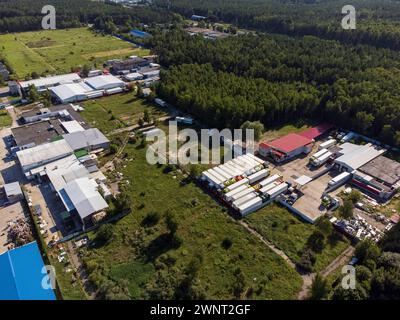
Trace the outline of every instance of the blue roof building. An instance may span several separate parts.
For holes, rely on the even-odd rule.
[[[46,289],[42,287],[42,281],[46,274],[42,273],[44,264],[36,241],[6,252],[0,255],[0,300],[54,300],[56,299],[54,291],[51,289]]]
[[[148,33],[140,30],[135,29],[130,31],[131,35],[136,36],[134,37],[144,38],[151,37],[151,34]]]

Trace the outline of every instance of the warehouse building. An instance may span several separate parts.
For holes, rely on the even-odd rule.
[[[42,283],[44,278],[43,270],[45,266],[37,243],[35,241],[30,243],[8,251],[0,255],[0,267],[1,275],[0,296],[0,300],[57,300],[53,290],[50,288],[43,287]]]
[[[82,177],[68,182],[65,186],[59,193],[63,203],[68,212],[76,212],[79,216],[84,227],[93,215],[108,208],[108,204],[101,195],[98,190],[99,186],[94,180],[87,177]]]
[[[45,120],[32,123],[13,128],[11,130],[16,146],[11,150],[21,150],[34,147],[42,144],[51,142],[59,138],[66,133],[62,126],[60,121],[55,119],[51,119],[49,120]]]
[[[56,102],[65,104],[66,103],[71,103],[83,101],[89,99],[95,98],[103,96],[103,91],[99,90],[95,90],[91,87],[83,82],[73,83],[65,84],[50,88],[51,94],[53,98]]]
[[[124,60],[120,60],[112,61],[111,64],[111,68],[112,72],[116,74],[120,73],[124,71],[131,71],[133,70],[138,71],[136,70],[142,67],[148,66],[151,61],[152,63],[152,60],[146,59],[139,57],[132,57],[132,58]]]
[[[92,128],[84,131],[79,131],[63,135],[64,140],[66,141],[71,148],[75,151],[83,149],[87,150],[88,152],[101,149],[109,149],[110,142],[104,135],[101,131],[96,128]]]
[[[31,172],[31,170],[44,165],[71,155],[73,151],[68,143],[64,139],[44,144],[27,149],[19,151],[16,154],[23,171],[25,175],[28,179],[32,179],[36,176]]]
[[[20,82],[20,86],[23,93],[27,94],[31,85],[35,86],[36,88],[39,92],[44,91],[52,87],[64,84],[71,83],[79,82],[82,80],[81,78],[78,74],[74,73],[69,73],[71,74],[68,74],[53,76],[26,81],[24,81]]]
[[[325,135],[334,128],[334,125],[328,123],[324,123],[299,133],[299,135],[300,135],[309,139],[317,139],[324,135]]]
[[[386,150],[379,147],[370,143],[365,145],[358,145],[350,143],[345,143],[339,146],[340,150],[338,153],[339,157],[334,160],[336,170],[343,172],[343,171],[351,173],[386,152]]]
[[[301,154],[308,154],[312,150],[313,144],[313,140],[309,138],[303,136],[299,134],[292,133],[285,136],[270,142],[262,143],[259,146],[259,153],[265,157],[269,156],[275,161],[279,163],[285,161],[289,160]]]
[[[123,81],[112,75],[102,75],[100,76],[93,77],[85,80],[85,83],[95,90],[108,90],[118,88],[125,88],[125,84]]]
[[[31,110],[22,113],[20,119],[22,123],[31,123],[39,121],[46,119],[59,119],[62,121],[70,121],[75,120],[86,129],[91,128],[83,119],[79,114],[76,109],[72,104],[52,106],[45,109],[41,103]]]
[[[389,199],[400,187],[400,163],[384,156],[379,156],[353,172],[353,178],[352,183],[371,194],[383,200]]]

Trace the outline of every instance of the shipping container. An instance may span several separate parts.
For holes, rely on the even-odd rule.
[[[332,179],[328,182],[329,187],[332,187],[340,184],[344,182],[351,177],[351,174],[347,172],[344,172],[340,174]]]
[[[268,179],[263,180],[259,183],[261,187],[267,186],[268,185],[274,182],[280,178],[281,176],[277,174],[276,174],[272,176],[267,178]]]
[[[268,191],[267,191],[266,195],[270,198],[268,199],[273,199],[277,196],[281,194],[287,190],[289,186],[288,185],[287,183],[282,183]]]
[[[246,178],[244,178],[232,184],[225,188],[229,191],[231,191],[243,185],[248,183],[248,179]]]
[[[249,188],[248,185],[244,184],[240,186],[225,194],[226,199],[230,201],[231,197],[238,193],[244,190]]]
[[[258,195],[256,192],[252,192],[236,200],[232,203],[232,206],[236,209],[237,209],[243,204],[259,196]]]
[[[237,208],[243,217],[244,216],[256,210],[262,206],[263,204],[262,200],[260,197],[256,197],[244,203]]]
[[[269,170],[267,169],[263,169],[249,176],[248,177],[249,181],[251,184],[264,178],[268,176],[269,172]]]
[[[320,150],[329,148],[335,145],[337,141],[335,139],[331,139],[327,141],[320,144],[321,145],[317,148]]]

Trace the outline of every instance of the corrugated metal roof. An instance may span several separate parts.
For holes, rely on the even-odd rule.
[[[335,162],[347,166],[353,170],[355,170],[382,154],[387,150],[383,149],[379,149],[369,144],[367,145],[354,147],[346,146],[347,150],[352,150],[349,152],[345,153],[341,156],[335,160]]]
[[[66,202],[70,201],[75,209],[76,209],[81,219],[85,218],[108,207],[109,206],[97,190],[98,186],[96,182],[86,177],[84,178],[80,178],[67,183],[63,190],[68,197],[67,199],[63,194],[62,197]],[[67,208],[70,212],[70,205],[66,205]]]
[[[27,88],[31,85],[33,85],[37,87],[49,86],[54,85],[65,83],[73,83],[73,82],[81,80],[80,76],[78,74],[74,73],[69,73],[71,74],[68,74],[53,76],[20,82],[20,86],[23,88]]]
[[[99,90],[106,89],[111,85],[115,87],[121,87],[125,85],[123,81],[112,75],[99,75],[101,76],[97,76],[86,79],[85,82],[94,89]]]
[[[74,98],[81,96],[85,96],[90,93],[92,93],[95,91],[90,87],[82,82],[78,83],[74,83],[64,84],[57,86],[54,87],[50,89],[61,101],[65,101]]]
[[[86,131],[85,130],[76,120],[71,120],[73,121],[65,121],[61,123],[62,125],[68,133],[78,132],[82,131]]]
[[[311,141],[313,140],[294,133],[292,133],[275,140],[271,142],[263,143],[260,144],[260,147],[271,147],[287,153],[291,152],[301,147],[303,147],[313,142]]]
[[[4,189],[7,196],[7,197],[14,196],[22,194],[22,191],[19,182],[11,182],[13,183],[8,183],[4,185]]]
[[[77,150],[86,148],[90,146],[94,146],[104,144],[110,142],[101,132],[101,131],[96,128],[92,128],[84,131],[75,132],[63,135],[65,140],[73,150]]]
[[[326,123],[322,124],[304,131],[298,134],[300,135],[307,138],[312,139],[314,139],[324,134],[330,130],[334,127],[332,124],[331,124]]]
[[[39,249],[36,242],[32,242],[23,246],[6,252],[0,255],[0,267],[1,273],[0,277],[1,281],[0,290],[0,300],[55,300],[56,298],[52,289],[47,289],[43,288],[42,283],[44,276],[42,272],[44,265]]]
[[[16,153],[20,163],[23,167],[32,165],[44,163],[49,160],[60,157],[70,155],[73,151],[68,143],[64,139],[56,141],[49,143],[43,144],[38,146],[23,150],[19,151]]]

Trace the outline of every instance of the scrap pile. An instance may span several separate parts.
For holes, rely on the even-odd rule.
[[[23,245],[31,242],[34,240],[29,222],[24,218],[19,218],[19,219],[11,221],[8,224],[8,241],[11,242],[11,246],[14,247],[22,246]]]

